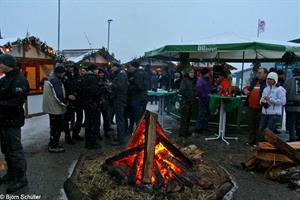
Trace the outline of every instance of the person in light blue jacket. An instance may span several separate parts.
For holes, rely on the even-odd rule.
[[[283,87],[278,84],[278,77],[277,73],[273,72],[270,72],[267,77],[267,85],[263,91],[262,96],[260,100],[260,104],[262,105],[262,114],[260,122],[259,131],[261,134],[264,129],[268,128],[274,132],[276,128],[276,123],[281,119],[282,111],[283,106],[286,104],[286,91]],[[262,138],[262,133],[261,135]]]

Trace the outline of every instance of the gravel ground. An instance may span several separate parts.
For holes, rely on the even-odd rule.
[[[70,175],[77,160],[81,154],[87,152],[83,147],[85,142],[79,142],[74,145],[65,145],[66,152],[61,154],[52,154],[48,153],[47,148],[49,134],[48,115],[41,116],[27,119],[25,125],[22,129],[22,139],[26,154],[28,165],[28,172],[29,186],[19,191],[16,195],[20,194],[41,195],[41,199],[66,199],[64,192],[62,188],[65,180]],[[261,173],[249,172],[242,169],[240,163],[249,158],[251,154],[250,148],[244,145],[247,137],[247,130],[243,130],[239,132],[229,129],[228,134],[234,135],[239,137],[239,141],[231,141],[231,145],[227,145],[223,142],[219,141],[205,141],[205,137],[209,135],[199,135],[186,139],[176,138],[176,132],[179,124],[168,116],[165,119],[165,125],[172,125],[172,132],[169,136],[174,139],[181,145],[195,144],[199,147],[205,149],[205,156],[227,169],[237,183],[239,187],[234,195],[234,199],[243,200],[281,200],[300,199],[300,193],[294,192],[287,188],[287,185],[281,184],[265,179]],[[103,150],[106,151],[112,148],[105,139],[103,142]],[[5,194],[6,185],[0,186],[0,194]],[[151,110],[156,110],[154,107],[150,107]],[[283,133],[281,137],[286,137]],[[1,154],[0,159],[4,159]]]

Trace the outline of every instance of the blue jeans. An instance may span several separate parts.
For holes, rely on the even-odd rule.
[[[117,129],[117,136],[118,140],[121,144],[125,143],[126,130],[127,130],[126,126],[125,117],[125,111],[126,103],[123,102],[118,100],[114,100],[114,107],[116,119]]]
[[[196,129],[203,129],[207,128],[208,124],[209,112],[209,103],[204,103],[200,101],[198,101],[198,113],[197,120]]]
[[[280,115],[268,115],[262,114],[261,116],[259,128],[259,133],[258,140],[260,141],[264,141],[263,136],[263,134],[262,134],[265,129],[268,128],[273,132],[275,131],[276,127],[276,123],[279,122],[279,121],[281,117]]]
[[[286,123],[287,129],[289,133],[289,138],[291,141],[295,141],[300,139],[300,113],[298,112],[287,112],[286,115]]]

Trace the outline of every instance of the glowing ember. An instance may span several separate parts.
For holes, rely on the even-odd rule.
[[[123,170],[118,170],[118,173],[123,173],[128,179],[128,183],[137,185],[144,184],[145,179],[150,181],[153,188],[162,187],[166,188],[170,181],[176,181],[182,183],[178,179],[186,175],[186,172],[192,165],[191,161],[187,158],[170,142],[159,124],[155,124],[154,128],[149,128],[149,117],[148,119],[148,123],[146,123],[147,118],[143,118],[136,129],[128,145],[127,150],[118,155],[106,160],[106,168],[118,167]],[[149,131],[154,131],[154,137],[146,136]],[[151,154],[147,154],[151,152],[151,148],[154,149]],[[150,137],[152,141],[148,141]],[[150,152],[147,152],[146,149],[149,151],[150,147]],[[146,153],[147,157],[145,157],[145,151]],[[148,179],[144,177],[147,175]],[[148,160],[147,164],[145,160]],[[146,166],[149,162],[150,164]]]

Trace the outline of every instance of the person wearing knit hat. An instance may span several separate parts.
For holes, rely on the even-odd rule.
[[[185,70],[185,74],[183,79],[180,84],[179,93],[182,97],[181,98],[181,115],[179,132],[179,136],[182,137],[187,137],[191,135],[189,131],[192,111],[192,107],[195,102],[196,92],[196,81],[194,71],[194,69],[190,67]]]
[[[90,64],[87,68],[87,73],[83,76],[81,85],[83,107],[85,112],[85,148],[90,150],[95,149],[100,149],[101,147],[100,141],[102,138],[100,134],[100,105],[102,93],[100,88],[98,74],[99,70],[96,64]]]
[[[54,73],[59,74],[63,74],[63,75],[60,76],[63,76],[64,74],[65,72],[66,70],[63,64],[56,64],[55,68],[54,69]]]
[[[112,71],[116,71],[122,69],[123,67],[123,65],[117,62],[113,62],[112,65],[111,69]]]
[[[21,141],[21,127],[25,124],[24,105],[25,101],[29,92],[29,87],[28,82],[24,76],[19,70],[15,59],[13,56],[6,54],[2,54],[0,57],[0,71],[6,74],[0,81],[0,135],[1,149],[8,167],[6,175],[0,177],[0,184],[8,184],[7,193],[12,193],[26,186],[28,183],[26,176],[26,160]]]
[[[264,129],[268,128],[274,132],[275,132],[276,128],[276,123],[280,120],[282,115],[283,107],[286,103],[286,90],[281,86],[279,86],[278,81],[278,76],[276,72],[270,72],[267,76],[267,85],[264,89],[260,100],[260,104],[262,105],[262,114],[260,122],[259,130],[260,134],[259,136],[259,140],[263,140],[263,136],[262,131],[263,133]]]
[[[113,100],[113,108],[115,112],[117,128],[117,136],[114,138],[112,138],[112,145],[113,145],[117,146],[126,144],[126,139],[127,131],[125,115],[125,108],[127,103],[128,97],[127,98],[128,86],[128,78],[126,72],[122,69],[122,65],[118,63],[113,63],[113,65],[111,69],[112,71],[112,81],[110,84],[112,92]]]
[[[270,72],[267,76],[267,81],[270,86],[270,84],[274,85],[278,83],[278,74],[275,72]],[[272,84],[273,83],[269,80],[272,80],[276,82]]]
[[[14,68],[18,69],[18,67],[16,59],[12,56],[8,54],[0,54],[0,64],[2,64],[9,68],[16,69]]]
[[[49,114],[50,128],[50,140],[48,146],[48,151],[51,153],[60,153],[66,151],[60,143],[59,144],[61,133],[63,130],[64,126],[63,122],[65,113],[66,113],[66,109],[68,105],[68,101],[66,97],[65,88],[63,80],[65,73],[65,68],[63,64],[56,64],[54,71],[48,78],[44,83],[43,100],[43,112]]]
[[[92,72],[98,68],[98,66],[94,64],[90,64],[89,66],[88,64],[87,70]]]

